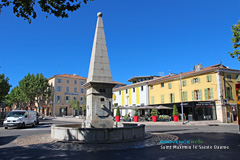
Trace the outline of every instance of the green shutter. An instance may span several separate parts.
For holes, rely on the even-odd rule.
[[[186,80],[184,80],[183,83],[184,86],[188,85],[186,84]]]
[[[164,95],[161,95],[161,102],[163,105],[164,101]]]
[[[202,100],[202,90],[200,88],[199,93],[199,100]]]
[[[151,99],[152,104],[154,104],[154,96],[152,96]]]
[[[172,96],[173,104],[175,101],[175,97],[173,93]]]
[[[200,83],[200,78],[198,78],[198,83]]]
[[[172,84],[170,82],[168,85],[169,89],[173,88],[172,87]]]
[[[237,81],[240,81],[240,75],[237,75]]]
[[[191,80],[191,84],[195,83],[194,82],[192,78]]]
[[[209,82],[209,75],[207,75],[206,78],[207,82]]]
[[[214,99],[213,94],[213,88],[210,88],[210,99]]]
[[[194,91],[192,91],[192,101],[194,101]]]
[[[211,83],[212,79],[212,75],[209,75],[209,80]]]
[[[226,86],[225,89],[226,97],[224,98],[228,99],[229,95],[227,94],[229,94]]]
[[[230,99],[233,99],[232,92],[232,87],[230,85]]]
[[[187,98],[187,91],[185,91],[184,94],[184,101],[188,101]]]
[[[204,89],[205,95],[205,100],[208,100],[208,96],[207,89]]]

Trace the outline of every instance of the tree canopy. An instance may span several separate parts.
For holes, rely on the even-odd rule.
[[[25,19],[23,20],[28,20],[29,23],[31,23],[32,17],[34,20],[37,16],[37,14],[35,10],[36,6],[35,5],[36,1],[41,9],[41,11],[47,13],[47,16],[52,14],[57,17],[67,18],[68,17],[68,13],[71,12],[75,11],[79,9],[81,5],[81,2],[84,2],[86,5],[88,1],[95,1],[93,0],[1,0],[0,5],[0,14],[1,12],[3,7],[8,7],[12,5],[13,5],[13,12],[17,17],[21,17]]]
[[[6,78],[4,74],[0,74],[0,104],[4,99],[5,101],[5,96],[9,94],[8,93],[10,89],[11,85],[9,83],[9,79],[7,76]]]
[[[232,58],[236,58],[235,57],[239,60],[237,61],[240,61],[240,50],[237,49],[240,47],[240,42],[239,44],[240,38],[240,21],[239,19],[238,24],[233,25],[232,28],[233,35],[234,37],[232,38],[233,48],[235,49],[233,53],[231,52],[228,53],[230,54]]]

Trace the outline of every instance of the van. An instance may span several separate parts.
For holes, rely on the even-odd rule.
[[[30,126],[34,127],[35,125],[39,123],[38,116],[37,112],[35,111],[18,110],[16,110],[9,112],[9,113],[5,119],[3,125],[4,128],[5,126],[5,129],[8,129],[8,127],[18,127],[25,128],[26,126]]]

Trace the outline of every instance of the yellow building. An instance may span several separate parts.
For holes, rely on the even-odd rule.
[[[181,112],[181,97],[182,95],[183,107],[183,111],[186,116],[187,120],[218,120],[222,122],[231,122],[236,120],[237,114],[236,85],[240,83],[240,70],[236,70],[230,69],[220,64],[204,68],[200,64],[195,66],[194,65],[194,70],[189,72],[178,74],[166,76],[161,77],[157,79],[149,81],[148,85],[149,89],[149,105],[152,106],[165,105],[163,106],[173,107],[175,104],[178,108],[179,112]],[[171,110],[163,110],[164,114],[171,114]]]
[[[60,75],[56,75],[50,78],[49,79],[49,83],[54,89],[54,95],[52,106],[51,114],[54,115],[54,107],[55,109],[55,115],[57,116],[70,115],[76,115],[78,111],[74,111],[74,109],[70,106],[72,98],[73,99],[80,102],[80,108],[85,102],[84,98],[85,94],[85,89],[83,86],[86,82],[87,79],[83,77],[73,74],[75,75],[66,74],[62,74]]]

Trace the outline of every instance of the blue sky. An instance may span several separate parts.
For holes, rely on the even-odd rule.
[[[68,19],[57,18],[52,15],[45,19],[46,14],[38,11],[38,17],[29,24],[21,18],[17,18],[12,12],[12,8],[9,7],[3,10],[0,16],[0,73],[3,73],[10,78],[10,83],[14,88],[22,78],[29,73],[43,73],[48,78],[59,73],[76,74],[87,77],[98,12],[101,11],[102,13],[110,64],[113,80],[128,84],[127,80],[134,76],[157,75],[161,72],[167,75],[169,70],[173,73],[186,72],[192,70],[193,66],[200,63],[205,67],[220,63],[220,59],[222,59],[223,64],[233,69],[240,69],[240,62],[232,58],[228,54],[229,51],[233,51],[231,41],[232,35],[231,26],[237,23],[240,17],[240,0],[180,0],[130,0],[126,1],[118,0],[96,0],[87,4],[83,4],[79,10],[70,14]],[[40,11],[38,7],[35,8]]]

